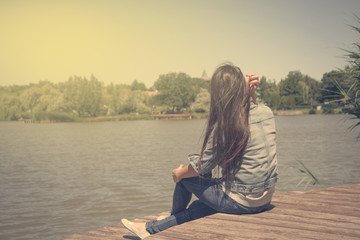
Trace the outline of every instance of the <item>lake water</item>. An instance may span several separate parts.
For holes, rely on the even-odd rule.
[[[181,163],[186,163],[186,157],[188,153],[198,152],[201,144],[201,136],[204,130],[205,120],[170,121],[144,121],[85,123],[29,124],[17,122],[0,122],[0,239],[59,239],[75,234],[102,227],[119,223],[121,218],[136,218],[169,210],[171,206],[172,191],[174,186],[170,171]],[[360,142],[358,138],[359,129],[349,130],[354,121],[343,115],[305,115],[301,116],[276,116],[280,178],[277,187],[277,192],[304,189],[296,186],[297,181],[289,181],[295,177],[303,177],[297,169],[298,161],[302,161],[321,181],[323,187],[360,183]]]

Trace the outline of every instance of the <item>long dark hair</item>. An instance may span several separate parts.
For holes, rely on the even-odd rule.
[[[226,64],[217,68],[211,79],[210,92],[211,99],[209,116],[203,144],[198,165],[201,169],[201,159],[209,139],[212,138],[214,150],[214,156],[217,166],[221,168],[221,178],[225,183],[226,192],[230,189],[232,181],[236,172],[240,167],[244,150],[245,149],[250,135],[249,122],[250,96],[249,87],[240,69],[232,64]]]

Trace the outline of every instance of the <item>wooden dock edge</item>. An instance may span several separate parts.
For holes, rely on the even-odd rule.
[[[355,184],[351,185],[339,186],[322,189],[316,189],[305,191],[296,191],[274,194],[272,203],[273,207],[271,210],[262,213],[249,215],[234,215],[218,213],[204,218],[173,227],[155,235],[151,235],[148,239],[189,239],[193,240],[202,239],[300,239],[332,239],[336,240],[341,239],[360,239],[360,184]],[[101,228],[80,234],[75,234],[63,240],[99,240],[128,239],[138,239],[120,223],[115,225]],[[148,221],[153,220],[166,212],[137,219],[133,221]]]

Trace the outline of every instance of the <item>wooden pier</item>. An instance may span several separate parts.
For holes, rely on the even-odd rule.
[[[262,213],[250,215],[234,215],[218,213],[204,218],[173,227],[155,235],[151,235],[148,239],[196,240],[215,239],[227,240],[238,239],[320,239],[318,240],[360,239],[360,184],[350,185],[305,191],[298,191],[275,194],[272,201],[273,209]],[[104,240],[127,239],[138,239],[120,223],[116,225],[102,228],[84,233],[71,236],[65,240]],[[138,219],[134,221],[147,221],[155,219],[162,213]]]

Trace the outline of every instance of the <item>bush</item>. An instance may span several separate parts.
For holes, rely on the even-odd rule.
[[[76,120],[76,115],[72,113],[60,112],[48,112],[47,115],[47,119],[51,121],[62,122],[71,122]]]
[[[23,112],[21,115],[22,118],[25,119],[32,119],[33,117],[32,113],[30,112]]]
[[[309,112],[309,114],[316,114],[316,110],[315,109],[311,109]]]
[[[197,113],[204,113],[207,111],[205,109],[201,108],[196,108],[195,111]]]
[[[64,112],[36,112],[33,114],[33,118],[37,121],[42,121],[61,122],[71,122],[76,120],[77,118],[76,114],[72,113]],[[23,118],[25,118],[24,116]],[[31,120],[31,117],[30,118]]]
[[[35,112],[34,115],[33,114],[35,120],[37,121],[41,121],[46,120],[46,117],[47,113],[45,112]]]

